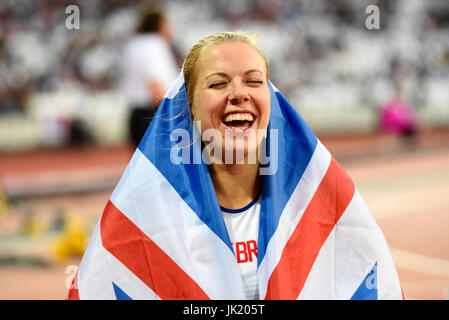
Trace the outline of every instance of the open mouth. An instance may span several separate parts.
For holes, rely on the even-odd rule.
[[[251,127],[254,122],[255,118],[251,113],[245,112],[239,112],[237,113],[229,113],[224,115],[223,118],[223,122],[227,127],[232,129],[235,130],[239,130],[244,131]]]

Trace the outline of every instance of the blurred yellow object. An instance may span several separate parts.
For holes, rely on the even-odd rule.
[[[25,219],[23,226],[23,233],[28,236],[34,237],[38,237],[42,235],[45,231],[45,227],[43,223],[33,215],[29,214]]]
[[[67,214],[64,219],[64,225],[63,230],[56,235],[53,240],[51,246],[51,251],[55,259],[59,261],[64,261],[71,257],[81,257],[86,249],[88,240],[87,230],[86,229],[84,220],[80,217],[76,215],[72,214]]]
[[[7,198],[3,190],[0,185],[0,219],[5,218],[7,215],[9,203]]]

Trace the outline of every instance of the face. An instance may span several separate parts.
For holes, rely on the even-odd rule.
[[[259,129],[267,129],[270,116],[270,94],[267,79],[267,67],[264,59],[252,45],[242,42],[226,42],[206,49],[199,58],[197,66],[197,81],[193,93],[193,100],[192,113],[195,121],[200,121],[202,134],[205,130],[214,129],[222,137],[221,145],[225,148],[225,136],[233,136],[234,142],[231,146],[235,152],[238,148],[244,148],[243,152],[246,154],[257,149],[263,136],[257,134]]]
[[[158,32],[160,36],[161,36],[167,40],[168,41],[170,41],[172,37],[172,32],[171,25],[170,21],[166,18],[164,16],[161,21]]]

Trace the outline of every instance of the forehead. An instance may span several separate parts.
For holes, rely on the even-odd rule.
[[[215,45],[205,50],[201,55],[198,61],[198,71],[200,77],[205,77],[207,74],[215,72],[236,73],[242,73],[252,69],[260,70],[265,75],[267,67],[264,59],[258,51],[250,44],[243,42],[232,41],[234,42],[227,42]]]

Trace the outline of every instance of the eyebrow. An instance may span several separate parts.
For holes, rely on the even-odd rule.
[[[222,72],[215,72],[210,74],[204,79],[208,80],[207,79],[215,75],[227,77],[228,75],[226,73]],[[264,73],[257,69],[252,69],[248,70],[243,74],[247,75],[254,72],[260,73],[262,76],[263,74]]]

